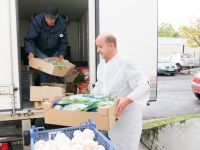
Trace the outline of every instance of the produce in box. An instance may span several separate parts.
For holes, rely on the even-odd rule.
[[[60,62],[56,62],[55,60],[51,59],[47,60],[44,61],[47,62],[56,66],[57,66],[62,69],[66,69],[66,70],[70,69],[70,66],[68,66],[64,63]]]
[[[55,103],[53,108],[56,109],[64,110],[81,111],[91,111],[96,112],[98,107],[105,106],[109,106],[113,104],[114,104],[114,102],[113,100],[109,100],[107,97],[99,96],[88,94],[78,94],[76,95],[63,97],[63,98],[59,100]]]

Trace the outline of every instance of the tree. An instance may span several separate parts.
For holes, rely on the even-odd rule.
[[[158,27],[158,37],[179,37],[179,33],[176,31],[175,30],[171,24],[167,23],[161,23]]]
[[[188,40],[187,39],[187,44],[191,47],[195,48],[196,47],[200,47],[200,19],[196,19],[198,20],[192,21],[191,20],[190,27],[186,26],[182,26],[179,28],[180,34],[182,38],[187,38]]]

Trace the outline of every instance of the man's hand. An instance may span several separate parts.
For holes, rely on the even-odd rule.
[[[64,59],[64,56],[62,55],[60,55],[59,59],[60,57],[60,60]]]
[[[28,60],[29,62],[31,58],[34,58],[34,54],[31,52],[30,52],[27,58]]]
[[[119,97],[121,98],[117,98],[118,102],[115,112],[116,117],[118,120],[120,116],[125,107],[129,104],[133,102],[132,100],[127,97]]]

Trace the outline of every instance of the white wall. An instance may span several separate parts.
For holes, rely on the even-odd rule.
[[[100,33],[105,32],[112,32],[116,36],[117,40],[118,50],[124,53],[135,60],[139,65],[139,66],[146,76],[151,85],[156,83],[157,69],[157,28],[157,0],[123,0],[125,1],[117,0],[103,0],[99,1],[100,5],[99,7],[100,15],[99,17],[100,21]]]
[[[175,54],[181,54],[183,53],[183,49],[184,49],[184,53],[186,54],[190,54],[196,58],[199,58],[200,52],[200,47],[196,48],[192,48],[188,46],[187,41],[187,39],[185,38],[173,38],[163,37],[159,37],[158,40],[158,55],[167,56],[165,57]]]
[[[169,45],[171,44],[167,45],[166,44],[162,45],[158,45],[158,55],[166,56],[166,57],[174,54],[178,54],[183,53],[183,45]],[[186,45],[184,47],[184,53],[186,54],[190,54],[196,58],[199,58],[200,56],[200,47],[196,48],[192,48]]]

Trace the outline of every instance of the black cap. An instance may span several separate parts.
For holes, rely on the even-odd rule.
[[[44,13],[44,17],[47,18],[56,19],[57,13],[58,15],[58,8],[54,5],[48,5],[45,10]]]

